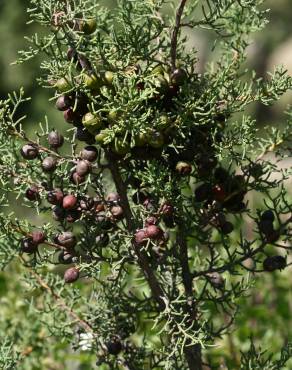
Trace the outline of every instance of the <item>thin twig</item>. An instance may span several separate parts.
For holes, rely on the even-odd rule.
[[[181,0],[180,4],[177,10],[176,15],[175,26],[172,34],[171,43],[171,63],[172,69],[173,71],[176,67],[177,49],[178,37],[179,31],[181,27],[181,19],[183,14],[184,8],[186,4],[187,0]]]

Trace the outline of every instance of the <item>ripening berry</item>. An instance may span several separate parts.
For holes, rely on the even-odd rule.
[[[78,55],[76,51],[73,47],[69,47],[67,51],[67,57],[68,61],[71,61],[73,59],[74,62],[77,62],[77,55]]]
[[[181,161],[179,162],[178,162],[176,166],[176,170],[179,174],[183,176],[187,176],[192,172],[192,168],[191,164],[190,164],[186,162]]]
[[[39,230],[36,230],[31,233],[31,236],[33,243],[37,244],[37,245],[42,243],[46,240],[46,236],[45,233]]]
[[[285,268],[287,263],[285,258],[282,256],[269,256],[271,257],[267,257],[263,262],[263,267],[265,271],[267,271],[271,272],[277,270],[281,270]]]
[[[31,237],[27,237],[21,240],[21,252],[29,254],[35,253],[36,252],[38,248],[38,244],[34,243],[32,238]]]
[[[54,189],[49,192],[48,191],[47,197],[47,201],[51,204],[55,205],[59,205],[62,204],[63,199],[64,195],[62,191],[59,189]]]
[[[110,211],[114,218],[116,219],[120,219],[124,217],[124,213],[122,207],[117,205],[118,206],[115,206],[111,207]]]
[[[158,219],[154,216],[149,216],[145,221],[145,227],[152,225],[156,225],[158,223]]]
[[[76,245],[77,241],[75,236],[72,232],[66,231],[58,235],[57,235],[56,239],[57,243],[61,245],[66,248],[72,248]]]
[[[160,213],[165,216],[169,216],[173,215],[174,211],[174,207],[173,206],[170,202],[167,201],[163,203],[160,208]]]
[[[48,142],[51,147],[56,149],[62,146],[64,142],[64,138],[59,132],[55,131],[51,131],[48,135],[48,139],[47,137]]]
[[[90,173],[91,169],[91,163],[85,160],[81,160],[77,162],[76,168],[75,170],[78,175],[82,177]]]
[[[30,144],[25,144],[21,149],[21,151],[20,152],[23,158],[28,160],[32,160],[34,159],[38,156],[39,152],[38,148],[34,145]]]
[[[135,244],[139,245],[143,245],[143,244],[147,243],[147,237],[146,230],[144,229],[139,229],[141,230],[137,230],[134,236],[134,240]]]
[[[49,156],[45,158],[44,158],[41,165],[44,172],[52,172],[56,169],[57,163],[57,159],[53,157]]]
[[[154,225],[149,225],[146,229],[146,236],[149,238],[154,240],[159,239],[163,237],[163,231],[158,226]]]
[[[75,25],[75,29],[79,31],[84,33],[85,35],[89,35],[93,33],[96,29],[97,27],[97,23],[95,19],[91,18],[92,19],[83,20],[85,19],[77,19],[75,20],[76,24]]]
[[[70,195],[66,195],[63,199],[62,205],[64,209],[68,210],[69,209],[74,209],[77,205],[77,201],[78,203],[77,197],[72,194],[68,194]]]
[[[164,144],[164,138],[163,134],[157,131],[153,131],[147,138],[147,142],[151,147],[156,148],[161,148]]]
[[[108,353],[114,355],[118,355],[122,350],[122,345],[121,341],[117,338],[114,338],[107,342],[106,345]]]
[[[31,201],[35,201],[39,199],[39,190],[37,186],[32,185],[31,187],[26,190],[25,195],[26,198]]]
[[[106,201],[111,202],[116,202],[120,201],[120,197],[118,193],[113,192],[109,193],[106,197]]]
[[[88,161],[93,162],[97,159],[98,155],[98,151],[96,147],[92,146],[85,146],[87,147],[83,148],[80,154],[81,158]]]
[[[65,110],[69,109],[72,104],[72,100],[67,95],[63,95],[59,97],[56,102],[56,108],[61,111],[65,111]]]
[[[64,274],[64,279],[65,283],[72,283],[78,280],[79,276],[79,271],[76,267],[72,267],[68,269],[67,269]]]
[[[86,177],[84,176],[80,176],[80,175],[76,173],[78,172],[73,172],[71,175],[70,179],[75,185],[79,185],[85,182],[86,181]]]

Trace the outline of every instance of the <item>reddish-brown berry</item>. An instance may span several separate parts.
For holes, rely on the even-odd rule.
[[[68,195],[66,195],[63,199],[63,203],[62,201],[63,208],[67,210],[76,208],[78,200],[77,201],[77,197],[71,194]]]
[[[68,269],[67,269],[64,274],[64,279],[65,283],[73,283],[78,280],[79,276],[79,271],[76,267],[72,267]]]
[[[33,243],[37,244],[37,245],[42,243],[46,240],[46,236],[44,232],[39,230],[36,230],[31,233],[31,236]]]

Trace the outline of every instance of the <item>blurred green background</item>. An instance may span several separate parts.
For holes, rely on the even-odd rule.
[[[262,275],[255,278],[254,282],[255,286],[249,298],[242,301],[235,331],[218,344],[211,352],[222,365],[221,369],[237,369],[240,350],[248,350],[249,336],[253,335],[262,348],[274,353],[278,351],[285,342],[292,339],[292,282],[291,268],[281,273]],[[40,72],[38,68],[39,63],[37,59],[20,66],[9,65],[17,59],[17,51],[26,47],[27,43],[24,39],[24,35],[29,35],[37,31],[34,25],[26,25],[28,18],[26,11],[29,0],[0,0],[0,6],[0,99],[5,98],[10,91],[17,90],[23,85],[27,96],[31,96],[32,100],[25,107],[25,112],[28,116],[26,127],[30,130],[47,116],[51,125],[57,128],[63,125],[62,117],[48,100],[51,96],[51,91],[39,88],[36,79]],[[283,64],[292,75],[292,39],[291,0],[282,0],[274,1],[270,0],[265,2],[265,7],[271,9],[268,15],[270,22],[264,31],[254,35],[254,39],[248,50],[248,66],[256,70],[259,76],[264,76],[267,70],[272,71],[275,65]],[[24,362],[19,369],[75,369],[91,369],[94,362],[94,356],[78,353],[74,355],[70,348],[60,344],[52,347],[54,351],[47,351],[40,345],[46,343],[42,334],[42,327],[39,322],[40,329],[39,348],[34,349],[35,361]],[[0,311],[1,319],[5,320],[14,317],[14,323],[26,320],[35,320],[26,316],[26,307],[24,291],[26,286],[18,277],[20,273],[16,267],[12,267],[5,272],[0,274]],[[254,104],[251,108],[251,112],[258,120],[258,124],[261,128],[270,122],[279,126],[284,125],[284,111],[287,104],[292,103],[292,93],[287,93],[274,107],[269,108]],[[199,53],[198,71],[203,72],[205,63],[215,57],[211,51],[212,41],[212,35],[207,32],[198,32],[191,35],[190,43],[198,47]],[[292,370],[292,362],[285,367]],[[0,338],[4,337],[6,333],[0,332]],[[107,6],[114,3],[107,1]]]

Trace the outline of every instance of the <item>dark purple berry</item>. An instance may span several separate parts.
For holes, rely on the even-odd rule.
[[[28,160],[32,160],[34,159],[38,156],[39,152],[38,148],[34,145],[30,144],[25,144],[21,149],[21,151],[20,152],[23,158]]]
[[[84,176],[80,176],[80,175],[76,173],[78,172],[73,172],[71,175],[70,179],[75,185],[79,185],[85,182],[86,181],[86,177]]]
[[[35,201],[39,199],[39,191],[38,187],[34,186],[32,186],[26,190],[25,195],[26,198],[31,201]]]
[[[88,161],[93,162],[97,159],[98,155],[98,151],[96,147],[92,146],[88,146],[84,148],[83,148],[80,154],[81,158]]]
[[[53,216],[54,220],[59,221],[63,221],[65,217],[65,210],[61,207],[58,205],[57,205],[52,208],[52,218]]]
[[[273,222],[275,218],[274,214],[271,210],[268,210],[264,211],[261,215],[261,220],[267,220]]]
[[[42,162],[42,168],[44,172],[52,172],[56,169],[57,163],[57,159],[53,157],[49,156],[45,158],[44,159]]]
[[[268,219],[263,219],[265,220],[260,220],[259,225],[259,230],[265,235],[271,235],[274,230],[273,225],[273,221],[272,221]]]
[[[234,228],[231,222],[226,222],[221,225],[221,230],[224,235],[227,235],[231,233],[234,229]]]
[[[75,170],[78,175],[82,177],[83,176],[87,175],[91,170],[91,166],[90,162],[89,162],[85,160],[81,160],[77,162],[76,168]]]
[[[79,218],[80,220],[81,215],[81,211],[75,209],[73,210],[69,210],[66,214],[66,221],[70,223],[72,223],[78,220]]]
[[[48,135],[48,139],[47,137],[48,142],[51,147],[56,149],[62,146],[64,142],[64,138],[59,132],[55,131],[51,131]]]
[[[187,78],[187,74],[185,70],[181,68],[176,68],[171,75],[171,83],[174,85],[180,85],[184,83],[184,82]]]
[[[263,267],[265,271],[267,271],[271,272],[277,270],[281,270],[285,268],[287,263],[285,258],[282,256],[269,256],[271,257],[267,257],[263,262]]]
[[[117,338],[113,338],[108,342],[106,344],[107,349],[109,354],[116,355],[118,355],[122,350],[122,345],[121,341]]]
[[[72,103],[71,99],[66,95],[63,95],[58,98],[56,102],[56,108],[61,111],[65,111],[70,108],[70,107]]]
[[[197,189],[196,187],[195,194],[195,200],[198,202],[202,202],[208,200],[212,195],[212,186],[208,184],[201,184]]]
[[[82,126],[78,126],[76,132],[76,139],[80,141],[85,142],[90,145],[95,143],[95,139],[94,135],[93,135],[86,129]]]
[[[36,252],[38,248],[38,244],[37,244],[33,241],[32,237],[27,237],[21,240],[21,251],[24,253],[31,254]]]
[[[48,192],[47,197],[47,199],[49,203],[54,205],[58,205],[62,204],[63,199],[64,195],[62,191],[59,189],[55,189]]]
[[[81,122],[81,116],[75,111],[71,108],[70,108],[65,111],[64,112],[64,120],[68,123],[72,124],[76,124]]]

